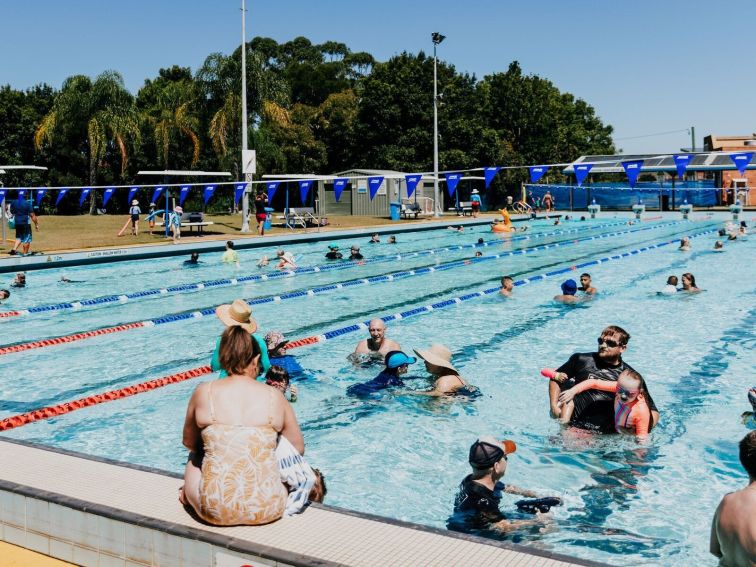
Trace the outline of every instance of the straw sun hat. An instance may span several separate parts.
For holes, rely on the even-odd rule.
[[[446,346],[439,344],[434,344],[426,350],[413,349],[416,354],[423,360],[428,363],[438,367],[444,368],[455,374],[459,374],[459,372],[451,363],[452,353]]]
[[[224,304],[217,307],[216,312],[217,317],[227,326],[239,326],[247,330],[250,334],[255,332],[258,327],[257,323],[252,316],[252,311],[248,304],[243,299],[236,299],[230,304]]]

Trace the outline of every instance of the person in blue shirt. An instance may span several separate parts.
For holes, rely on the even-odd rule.
[[[354,384],[347,388],[347,395],[363,398],[379,392],[393,386],[404,386],[401,376],[407,373],[409,364],[413,364],[418,360],[414,357],[410,357],[401,351],[391,351],[386,354],[385,361],[386,368],[374,378],[367,382]]]
[[[471,199],[472,217],[477,218],[479,214],[481,206],[481,199],[479,195],[479,191],[476,189],[472,189]]]
[[[38,232],[39,230],[39,223],[31,202],[26,200],[21,195],[14,201],[10,203],[11,212],[14,216],[16,239],[13,247],[9,254],[12,255],[17,255],[19,246],[22,246],[22,254],[25,255],[29,254],[32,240],[31,220],[34,224]]]

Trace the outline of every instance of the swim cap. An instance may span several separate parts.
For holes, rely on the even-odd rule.
[[[470,465],[476,468],[481,469],[489,468],[502,459],[505,454],[515,453],[516,447],[514,442],[510,440],[506,440],[495,443],[479,439],[471,446],[469,453],[469,461]]]
[[[561,289],[564,295],[575,295],[578,287],[576,282],[573,279],[569,279],[561,284]]]
[[[387,368],[392,369],[399,368],[397,367],[404,365],[413,364],[418,360],[414,357],[407,356],[404,352],[400,351],[391,351],[386,355],[385,360],[385,364]]]

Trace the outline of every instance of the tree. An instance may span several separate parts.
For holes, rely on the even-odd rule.
[[[125,175],[129,154],[129,145],[138,146],[141,140],[138,117],[132,96],[126,89],[121,75],[114,71],[106,71],[97,77],[94,82],[82,75],[69,77],[55,98],[51,111],[43,117],[35,133],[35,147],[39,150],[45,145],[52,144],[62,136],[68,140],[77,139],[82,146],[82,150],[88,157],[88,182],[94,185],[102,162],[109,148],[114,148],[121,161],[120,175]],[[90,213],[94,214],[96,206],[94,191],[90,198]]]

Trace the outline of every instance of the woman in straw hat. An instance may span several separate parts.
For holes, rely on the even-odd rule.
[[[478,391],[461,377],[459,371],[451,364],[452,352],[446,346],[439,344],[433,344],[428,349],[422,350],[414,349],[414,351],[425,363],[426,370],[433,375],[435,382],[432,390],[424,392],[415,392],[426,395],[439,396],[459,394],[471,394]]]
[[[234,326],[238,326],[246,330],[257,344],[261,352],[260,359],[261,369],[259,374],[262,375],[270,368],[270,364],[267,345],[263,337],[256,333],[258,326],[252,315],[251,307],[242,299],[236,299],[232,303],[220,305],[216,309],[216,315],[226,327]],[[220,337],[216,343],[215,349],[212,356],[211,363],[211,367],[213,371],[220,371],[219,378],[227,376],[226,371],[222,368],[219,357],[220,341]]]

